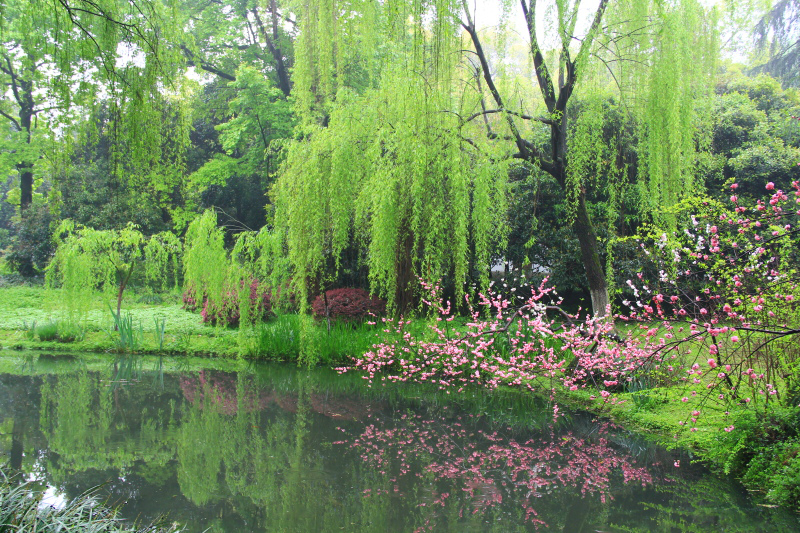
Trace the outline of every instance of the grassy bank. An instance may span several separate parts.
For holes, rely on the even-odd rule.
[[[326,323],[292,314],[278,314],[265,323],[246,328],[234,329],[203,324],[200,315],[183,310],[179,294],[138,295],[133,292],[126,294],[121,319],[117,322],[107,304],[98,297],[93,309],[77,323],[58,309],[60,293],[35,286],[0,287],[0,347],[20,350],[50,350],[62,352],[130,352],[146,354],[218,356],[288,361],[307,360],[327,364],[343,363],[351,356],[368,350],[382,332],[380,327],[366,324],[332,324],[330,332]]]

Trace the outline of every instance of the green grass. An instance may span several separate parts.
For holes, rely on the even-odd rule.
[[[317,363],[340,364],[370,349],[382,332],[381,327],[364,324],[333,323],[329,333],[325,323],[306,319],[302,328],[298,314],[280,314],[267,322],[239,330],[202,324],[200,315],[182,309],[179,294],[147,295],[126,294],[120,318],[109,312],[109,303],[98,296],[93,309],[79,325],[71,324],[65,315],[56,308],[60,292],[39,287],[14,286],[0,288],[0,346],[23,349],[51,349],[55,351],[209,355]]]
[[[47,322],[47,323],[37,326],[34,329],[35,335],[42,341],[48,342],[58,340],[59,332],[59,326],[57,322]]]

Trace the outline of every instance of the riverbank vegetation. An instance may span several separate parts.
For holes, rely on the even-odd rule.
[[[130,526],[117,516],[113,510],[105,506],[95,498],[88,494],[65,502],[48,502],[45,498],[46,493],[33,482],[20,482],[19,478],[9,477],[0,470],[0,532],[23,531],[33,533],[54,533],[62,531],[79,531],[89,533],[165,533],[182,531],[175,525],[165,526],[156,524],[144,526]]]
[[[421,0],[339,5],[329,0],[232,5],[160,2],[52,4],[43,9],[30,0],[0,0],[7,24],[0,26],[0,81],[10,89],[0,97],[0,115],[8,128],[0,137],[0,269],[0,344],[4,347],[143,354],[201,354],[331,365],[378,382],[433,382],[449,395],[474,387],[511,387],[586,404],[703,450],[703,456],[768,492],[769,501],[790,505],[800,501],[800,437],[796,432],[800,395],[799,312],[800,98],[796,65],[799,27],[781,22],[800,9],[798,1],[707,6],[700,2],[503,2],[496,13],[454,0]],[[57,28],[44,37],[30,28]]]

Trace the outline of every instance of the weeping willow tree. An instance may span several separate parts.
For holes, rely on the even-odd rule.
[[[275,200],[275,237],[280,240],[277,250],[286,250],[295,285],[305,302],[310,287],[323,291],[339,269],[341,252],[354,242],[363,249],[372,288],[397,309],[409,309],[419,276],[432,281],[449,276],[461,292],[472,264],[488,267],[492,243],[502,240],[505,190],[503,165],[492,160],[493,146],[478,142],[475,150],[465,151],[464,124],[457,113],[442,112],[462,107],[461,95],[453,91],[454,81],[464,74],[460,71],[458,28],[451,1],[433,1],[403,1],[351,3],[352,8],[366,7],[364,14],[338,16],[327,2],[308,2],[304,29],[296,47],[298,59],[295,81],[304,139],[291,146],[284,169],[272,193]]]
[[[490,243],[502,243],[506,166],[517,160],[554,176],[570,206],[564,224],[571,225],[579,244],[595,315],[605,315],[610,301],[594,223],[587,204],[587,185],[600,170],[611,176],[624,176],[612,151],[602,146],[602,127],[589,104],[581,115],[573,105],[579,95],[589,102],[596,91],[615,94],[614,100],[640,123],[640,180],[645,210],[673,202],[696,187],[692,171],[700,121],[693,111],[693,100],[708,91],[715,57],[714,18],[696,1],[571,0],[502,2],[501,28],[489,32],[472,2],[460,0],[427,0],[374,2],[306,0],[296,50],[295,93],[303,126],[303,138],[292,147],[274,193],[276,239],[282,239],[299,289],[308,291],[308,280],[330,277],[349,239],[363,245],[372,287],[401,309],[409,301],[409,282],[417,276],[432,280],[449,275],[457,288],[462,286],[470,264],[488,271]],[[515,19],[526,30],[527,63],[517,64],[504,51]]]
[[[49,289],[60,289],[60,293],[52,296],[61,303],[71,323],[78,324],[91,308],[98,291],[107,301],[109,306],[115,300],[117,317],[119,320],[124,293],[135,270],[142,269],[145,281],[161,289],[165,289],[171,280],[176,287],[179,277],[179,262],[182,246],[178,238],[169,231],[146,237],[132,224],[120,230],[97,230],[80,226],[68,219],[61,222],[56,232],[59,242],[54,256],[46,269],[46,281]]]
[[[771,7],[759,20],[754,29],[753,35],[757,51],[762,53],[768,52],[766,60],[755,68],[755,72],[766,72],[781,79],[785,85],[796,86],[800,85],[800,0],[778,0],[772,3]]]

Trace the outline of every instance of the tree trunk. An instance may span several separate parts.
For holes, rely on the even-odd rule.
[[[33,162],[24,160],[18,163],[16,167],[20,177],[20,209],[23,213],[32,203],[33,197]],[[26,143],[31,145],[31,132],[33,112],[33,107],[32,96],[25,98],[24,103],[20,109],[20,123],[26,136]]]
[[[580,244],[581,255],[589,286],[593,313],[595,317],[603,317],[608,314],[610,301],[605,274],[599,255],[597,238],[589,216],[585,201],[585,196],[582,192],[579,197],[573,228]]]
[[[14,78],[18,102],[20,106],[19,119],[19,124],[25,135],[25,141],[29,146],[32,141],[32,131],[34,112],[33,85],[32,79],[33,73],[32,68],[29,73],[31,79],[18,78]],[[33,162],[23,160],[18,163],[16,167],[20,176],[20,209],[22,213],[32,204],[33,196],[33,186],[34,182],[33,175]]]
[[[21,470],[24,453],[24,434],[25,432],[23,427],[24,423],[18,414],[14,419],[12,431],[12,437],[11,448],[9,454],[10,456],[8,465],[12,471],[17,472]]]
[[[24,162],[17,165],[17,170],[20,177],[20,210],[24,212],[32,204],[33,196],[33,165],[29,162]]]
[[[135,264],[136,263],[132,261],[127,273],[118,273],[119,284],[118,289],[116,312],[115,331],[118,331],[121,317],[121,304],[123,299],[124,291],[131,277]]]
[[[413,296],[416,286],[414,278],[413,252],[414,238],[410,231],[405,231],[401,230],[405,235],[400,245],[397,258],[397,281],[395,295],[395,304],[397,313],[403,315],[411,309],[413,304]]]

